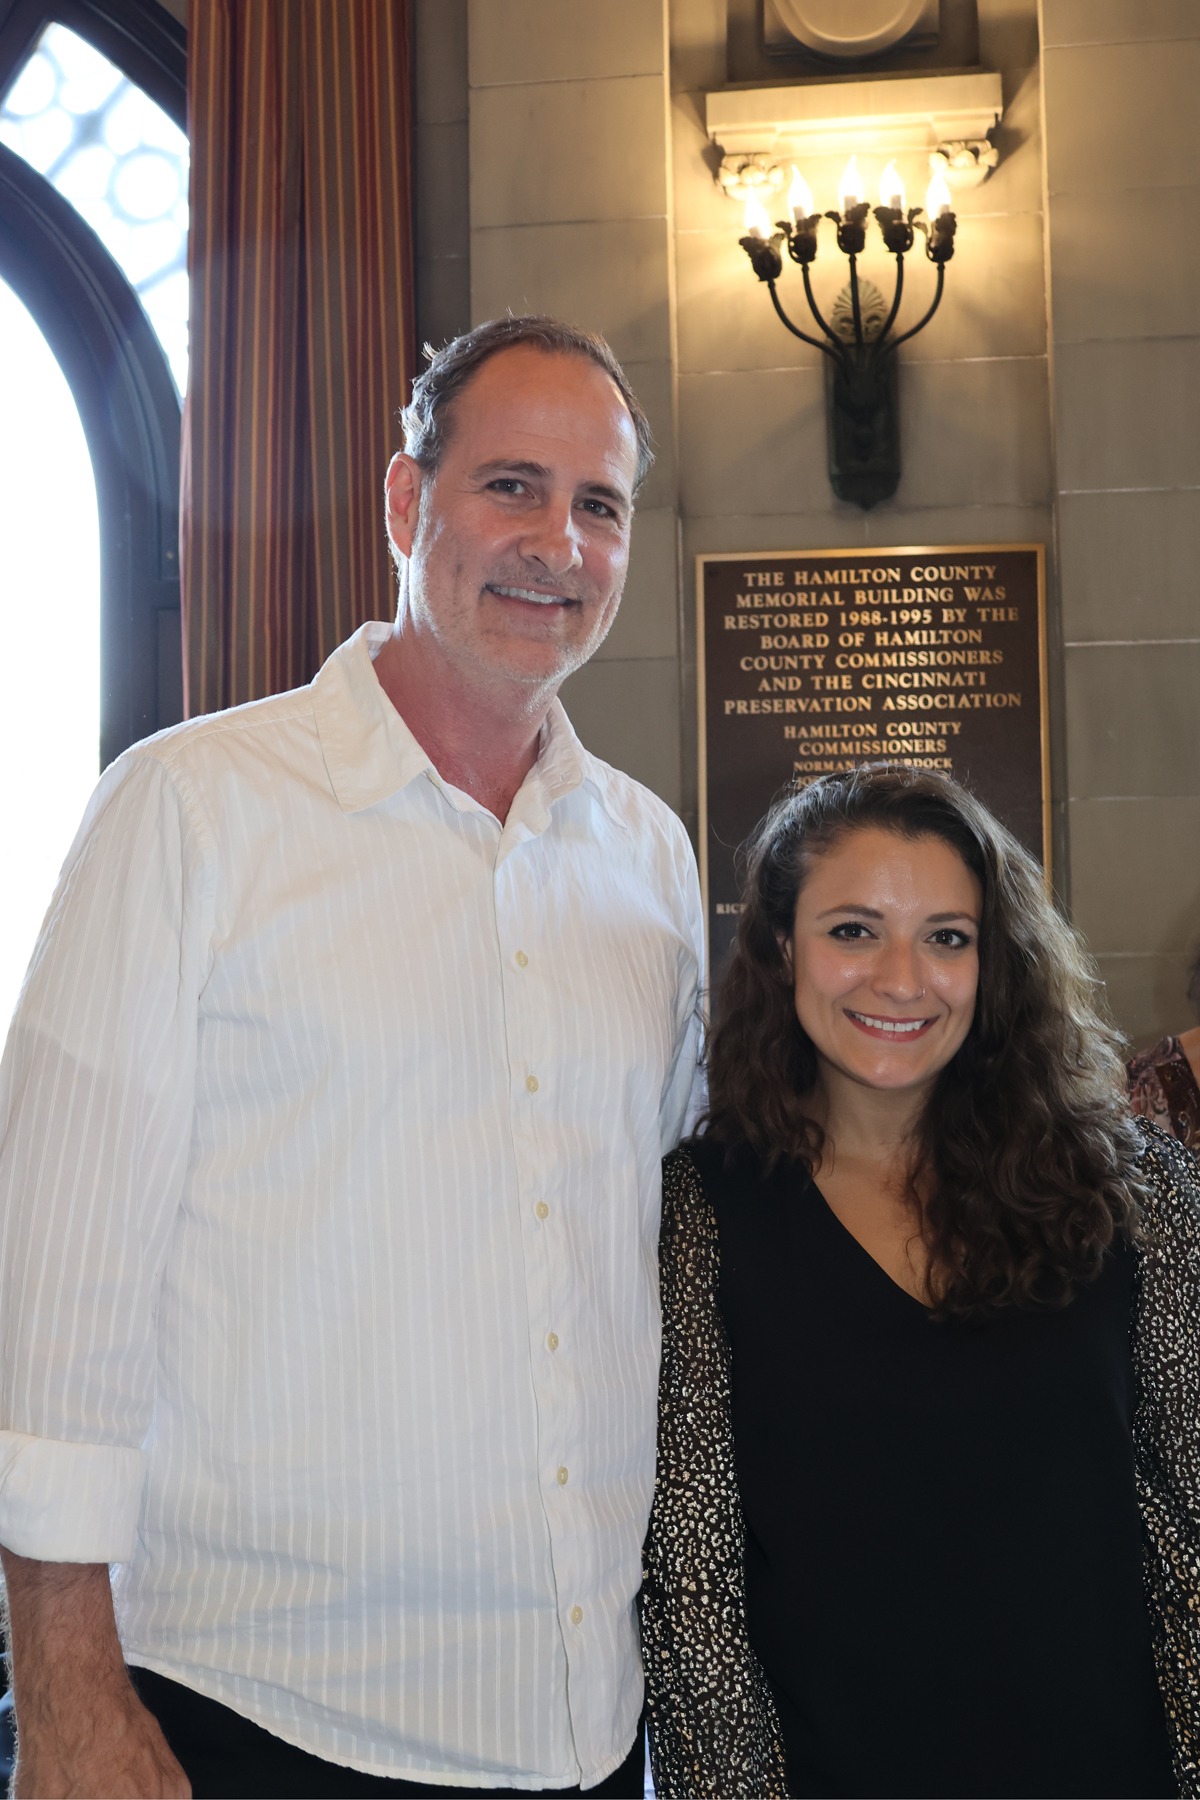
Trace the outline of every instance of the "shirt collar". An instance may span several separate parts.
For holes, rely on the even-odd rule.
[[[530,775],[541,777],[548,805],[561,795],[581,785],[588,787],[599,800],[608,815],[627,835],[630,829],[614,794],[615,773],[609,766],[588,752],[579,739],[561,702],[555,698],[548,712],[542,732],[538,761]]]
[[[373,670],[373,658],[393,632],[389,621],[369,621],[332,653],[311,683],[316,722],[326,766],[337,801],[346,814],[366,810],[404,789],[421,774],[444,787],[433,762],[385,694]],[[625,832],[629,830],[614,795],[615,772],[584,749],[560,701],[552,703],[541,733],[538,758],[521,792],[534,783],[546,808],[579,786],[589,787],[612,820]]]
[[[326,766],[339,806],[348,813],[365,810],[409,785],[420,774],[434,769],[430,759],[387,698],[373,670],[373,657],[391,635],[392,627],[388,621],[369,621],[328,657],[311,684],[316,722]]]

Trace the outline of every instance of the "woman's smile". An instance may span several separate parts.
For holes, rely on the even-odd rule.
[[[861,1014],[846,1009],[846,1015],[852,1023],[869,1035],[895,1041],[910,1040],[925,1033],[936,1021],[928,1017],[913,1019],[889,1019]]]

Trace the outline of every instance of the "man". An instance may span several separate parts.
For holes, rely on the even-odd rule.
[[[680,824],[659,800],[583,751],[554,695],[610,629],[625,578],[634,495],[649,458],[646,421],[606,345],[545,319],[485,325],[441,351],[418,381],[386,483],[388,532],[401,578],[396,626],[369,625],[333,655],[309,688],[179,727],[129,751],[102,778],[54,899],[10,1038],[3,1078],[0,1503],[24,1795],[279,1793],[641,1792],[634,1598],[652,1479],[658,1332],[655,1263],[660,1155],[681,1133],[694,1075],[701,930],[694,864]]]

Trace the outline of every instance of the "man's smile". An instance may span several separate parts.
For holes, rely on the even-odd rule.
[[[576,597],[553,592],[544,592],[529,588],[491,583],[486,583],[486,590],[502,598],[514,599],[542,606],[563,606],[580,604]]]

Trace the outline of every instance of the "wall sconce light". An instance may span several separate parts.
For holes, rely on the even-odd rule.
[[[935,172],[922,207],[906,208],[904,189],[893,161],[882,172],[880,205],[870,207],[853,155],[839,183],[838,210],[821,213],[795,165],[786,204],[792,217],[773,222],[761,199],[751,191],[745,202],[745,233],[740,240],[784,327],[825,357],[830,480],[837,496],[867,509],[896,493],[900,475],[896,350],[930,322],[942,299],[946,264],[953,256],[957,222],[944,174]],[[818,306],[810,278],[822,217],[834,223],[837,247],[848,258],[849,280],[827,321]],[[933,299],[915,325],[893,336],[904,288],[905,256],[913,249],[917,232],[923,237],[925,257],[937,268]],[[857,272],[857,259],[865,250],[868,215],[873,212],[887,249],[896,259],[895,285],[890,303]],[[801,271],[807,305],[821,336],[801,330],[786,313],[776,291],[786,253]]]

